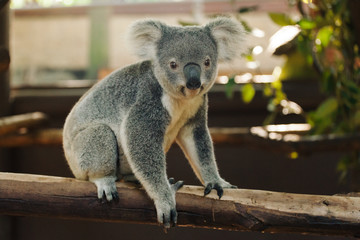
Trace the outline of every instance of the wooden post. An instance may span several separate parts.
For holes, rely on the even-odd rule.
[[[9,0],[0,0],[0,117],[4,116],[9,114],[9,67],[10,63],[9,44]],[[4,216],[0,216],[0,239],[7,240],[11,240],[11,217]],[[9,170],[10,168],[10,162],[8,158],[8,152],[4,149],[0,149],[0,171]]]
[[[349,3],[349,7],[351,15],[351,18],[355,28],[353,32],[354,33],[356,37],[356,41],[359,46],[360,44],[360,17],[359,13],[360,9],[360,1],[352,1],[350,0]]]
[[[8,115],[10,110],[9,97],[9,67],[10,63],[9,42],[9,0],[1,0],[0,3],[0,117]],[[7,158],[7,151],[0,148],[0,171],[10,171],[10,164]]]
[[[91,23],[90,30],[90,39],[89,60],[89,64],[87,77],[90,79],[98,79],[98,73],[101,68],[107,68],[109,59],[109,24],[110,8],[105,6],[106,7],[91,7],[89,11],[90,25]]]
[[[8,114],[9,110],[9,66],[10,62],[9,45],[9,0],[2,0],[0,3],[0,117]]]
[[[0,3],[0,118],[9,114],[9,72],[10,58],[9,49],[9,0],[1,0]],[[4,149],[0,149],[0,171],[9,170],[9,161],[5,158],[7,158],[6,152]]]

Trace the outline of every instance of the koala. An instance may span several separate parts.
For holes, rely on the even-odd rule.
[[[63,148],[68,164],[76,178],[93,182],[96,186],[98,198],[110,201],[119,199],[115,182],[122,179],[126,181],[139,181],[149,196],[154,202],[156,209],[158,222],[167,228],[177,223],[175,193],[183,185],[182,181],[169,180],[166,171],[166,153],[174,142],[180,146],[199,180],[205,186],[204,197],[214,188],[220,199],[223,194],[223,188],[237,188],[220,177],[215,158],[213,146],[207,123],[208,98],[207,93],[214,83],[217,76],[218,63],[232,60],[239,55],[244,34],[243,26],[230,18],[217,18],[203,26],[178,27],[170,26],[155,20],[142,20],[134,23],[129,31],[130,40],[136,53],[143,61],[115,71],[93,86],[74,106],[66,119],[63,132]]]

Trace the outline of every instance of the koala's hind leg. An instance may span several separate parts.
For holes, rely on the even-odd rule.
[[[83,175],[86,174],[87,178],[97,186],[98,198],[102,199],[106,198],[107,201],[116,200],[118,199],[118,195],[115,182],[117,180],[118,164],[118,150],[117,141],[114,133],[109,126],[102,124],[91,124],[77,134],[73,141],[73,149],[78,167],[77,171],[74,171],[75,177],[82,178],[75,175]]]

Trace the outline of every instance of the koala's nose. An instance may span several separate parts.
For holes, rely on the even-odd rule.
[[[200,66],[198,64],[192,63],[188,63],[184,68],[184,74],[187,82],[186,83],[186,87],[191,90],[194,90],[200,88],[201,84],[200,78],[201,70]]]

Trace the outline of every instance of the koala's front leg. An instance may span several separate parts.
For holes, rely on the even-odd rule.
[[[204,196],[210,193],[213,188],[217,191],[217,195],[221,198],[223,194],[223,188],[237,188],[236,186],[232,185],[220,177],[215,159],[211,137],[205,120],[198,119],[198,120],[189,123],[182,128],[177,138],[177,142],[181,147],[200,181],[205,185]]]
[[[162,114],[156,114],[146,113],[147,110],[140,109],[130,113],[121,127],[121,143],[130,166],[135,176],[140,182],[146,191],[150,198],[154,200],[157,213],[157,219],[159,223],[163,224],[166,229],[172,225],[176,225],[177,219],[175,196],[176,191],[183,185],[183,181],[175,182],[167,179],[165,157],[163,146],[164,133],[165,129],[163,119],[159,118],[152,121],[151,117],[158,117]]]

